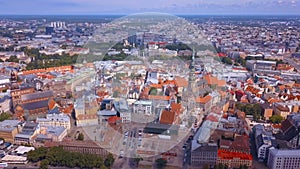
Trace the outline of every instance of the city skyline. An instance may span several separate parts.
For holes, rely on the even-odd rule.
[[[238,2],[231,0],[226,1],[224,0],[217,0],[213,2],[202,0],[188,0],[184,1],[178,0],[155,0],[151,1],[141,0],[133,0],[125,1],[117,0],[113,1],[103,0],[104,1],[90,0],[85,1],[79,0],[68,0],[62,1],[54,0],[50,1],[38,0],[25,1],[19,0],[12,0],[10,1],[0,0],[0,15],[80,15],[115,14],[125,14],[147,12],[158,12],[176,14],[183,14],[202,15],[206,14],[213,15],[275,15],[299,15],[300,0],[266,0],[262,2],[257,0],[246,0]]]

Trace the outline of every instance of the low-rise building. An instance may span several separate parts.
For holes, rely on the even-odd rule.
[[[17,134],[16,135],[14,139],[14,143],[17,144],[32,144],[34,142],[34,138],[40,131],[40,125],[38,123],[30,122],[26,122],[23,127],[21,132]]]
[[[217,144],[200,144],[196,143],[197,141],[198,140],[194,140],[192,141],[191,160],[191,165],[193,166],[202,167],[206,165],[210,166],[208,167],[212,167],[216,164],[218,157],[218,148]]]
[[[269,132],[265,131],[264,126],[259,124],[253,127],[255,139],[255,144],[257,152],[257,158],[262,161],[265,161],[263,160],[267,159],[269,150],[270,148],[274,148],[276,145],[275,141],[276,143],[275,137],[273,137],[271,132]]]
[[[42,126],[39,134],[36,135],[35,141],[39,142],[52,141],[58,142],[62,141],[67,134],[67,129],[65,127],[61,126]]]
[[[298,169],[300,165],[300,150],[291,150],[271,149],[269,155],[267,165],[269,169]]]
[[[7,120],[0,122],[0,137],[4,139],[5,139],[6,142],[10,142],[13,143],[14,141],[15,136],[19,133],[21,129],[21,125],[19,120]]]
[[[64,114],[60,113],[62,114],[47,114],[46,118],[38,118],[37,117],[36,122],[40,124],[40,126],[60,126],[64,127],[69,130],[71,127],[70,117],[68,115]]]
[[[141,101],[136,101],[133,105],[133,112],[136,113],[142,113],[148,115],[152,114],[152,101],[140,100]]]
[[[11,99],[8,95],[6,95],[1,98],[0,99],[0,113],[9,112],[11,109],[12,104]]]
[[[286,143],[287,147],[295,149],[300,148],[300,115],[298,114],[292,114],[286,117],[288,118],[282,122],[281,129],[282,132],[280,134],[276,135],[276,137],[278,140],[282,140]]]

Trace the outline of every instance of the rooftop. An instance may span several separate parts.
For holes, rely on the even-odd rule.
[[[9,132],[13,130],[17,127],[20,122],[19,120],[5,120],[1,122],[0,123],[0,131],[2,131]]]

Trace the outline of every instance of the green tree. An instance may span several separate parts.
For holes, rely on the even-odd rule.
[[[7,113],[1,113],[0,116],[0,122],[4,121],[5,120],[9,119],[13,116],[11,114]]]
[[[158,169],[162,169],[166,167],[167,163],[167,160],[166,160],[162,158],[159,158],[155,160],[155,163]]]
[[[223,57],[221,61],[226,64],[232,65],[233,64],[232,60],[228,57]]]
[[[42,167],[46,168],[48,165],[57,167],[82,168],[99,168],[103,166],[104,164],[102,158],[96,155],[90,154],[81,154],[81,153],[65,151],[62,147],[54,147],[48,148],[42,147],[28,153],[28,160],[33,163],[41,161],[40,162],[40,167]]]
[[[41,161],[39,169],[48,169],[49,161],[46,159],[45,159]]]
[[[104,164],[105,166],[110,168],[113,164],[115,160],[112,154],[110,153],[109,153],[104,162]]]
[[[152,95],[157,95],[157,89],[153,87],[151,87],[149,94]]]
[[[214,169],[228,169],[228,166],[221,163],[216,165],[215,164]]]
[[[47,148],[43,147],[39,147],[41,148],[37,148],[36,150],[28,152],[27,157],[29,161],[33,162],[37,162],[45,159],[46,158],[47,150],[48,152]]]
[[[10,56],[10,58],[5,61],[9,62],[12,62],[19,63],[19,58],[18,60],[17,56]]]
[[[272,115],[274,116],[270,117],[270,121],[273,123],[278,124],[282,122],[283,121],[283,117],[279,115]]]
[[[78,140],[83,141],[84,139],[84,134],[83,133],[79,133],[77,139]]]
[[[244,67],[246,67],[246,60],[240,57],[239,56],[236,60],[235,58],[235,62],[236,62],[243,66]]]
[[[139,156],[138,156],[133,159],[137,167],[139,165],[140,161],[143,161],[143,158]]]
[[[261,110],[262,112],[260,105],[258,104],[248,104],[236,103],[236,109],[240,110],[244,112],[248,115],[252,115],[255,121],[256,120],[257,120],[261,118]]]

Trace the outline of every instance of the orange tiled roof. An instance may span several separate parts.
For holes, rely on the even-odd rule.
[[[61,109],[62,112],[66,114],[71,114],[73,110],[73,106],[74,108],[73,104],[69,105],[68,107],[64,108]]]
[[[98,116],[94,114],[92,115],[80,114],[82,115],[78,115],[76,119],[79,120],[88,120],[97,119],[98,117]]]
[[[182,113],[182,105],[179,103],[172,103],[171,106],[171,110],[173,111],[178,115]]]
[[[218,80],[217,84],[219,87],[223,87],[226,86],[226,81],[224,80]]]
[[[32,74],[43,73],[55,71],[69,71],[73,70],[73,66],[69,65],[71,66],[67,66],[53,67],[44,69],[40,69],[28,70],[21,72],[24,76],[25,75]]]
[[[217,117],[213,115],[210,115],[206,117],[206,120],[208,120],[212,122],[218,122],[219,121]]]
[[[294,82],[293,87],[298,88],[300,88],[300,83],[295,83]]]
[[[162,88],[162,84],[150,84],[150,87],[158,88]]]
[[[219,80],[217,78],[210,75],[205,75],[203,78],[207,81],[209,85],[213,85],[219,83],[217,81]]]
[[[267,101],[271,104],[272,104],[276,102],[282,102],[282,100],[280,99],[271,98]]]
[[[199,97],[194,100],[198,103],[200,103],[204,104],[209,102],[212,98],[212,96],[208,95],[204,97]]]
[[[166,85],[170,84],[168,85],[172,84],[175,85],[176,83],[176,81],[174,80],[167,80],[161,84]]]
[[[179,77],[174,78],[176,79],[176,85],[179,87],[188,87],[188,82],[185,78]]]
[[[173,124],[173,123],[175,119],[175,113],[174,111],[170,111],[164,110],[161,115],[160,122],[162,124]]]
[[[121,118],[116,116],[113,116],[108,118],[108,123],[115,123],[120,120],[121,120]]]
[[[280,85],[278,86],[279,90],[284,90],[285,88],[285,86],[284,85]]]
[[[150,100],[166,100],[164,101],[170,100],[171,97],[169,96],[159,96],[153,95],[149,95],[148,98]]]
[[[55,109],[56,102],[52,99],[51,99],[48,104],[49,109],[52,110],[54,107]]]
[[[257,95],[260,90],[252,86],[246,86],[248,87],[244,90],[251,92],[253,94]]]

